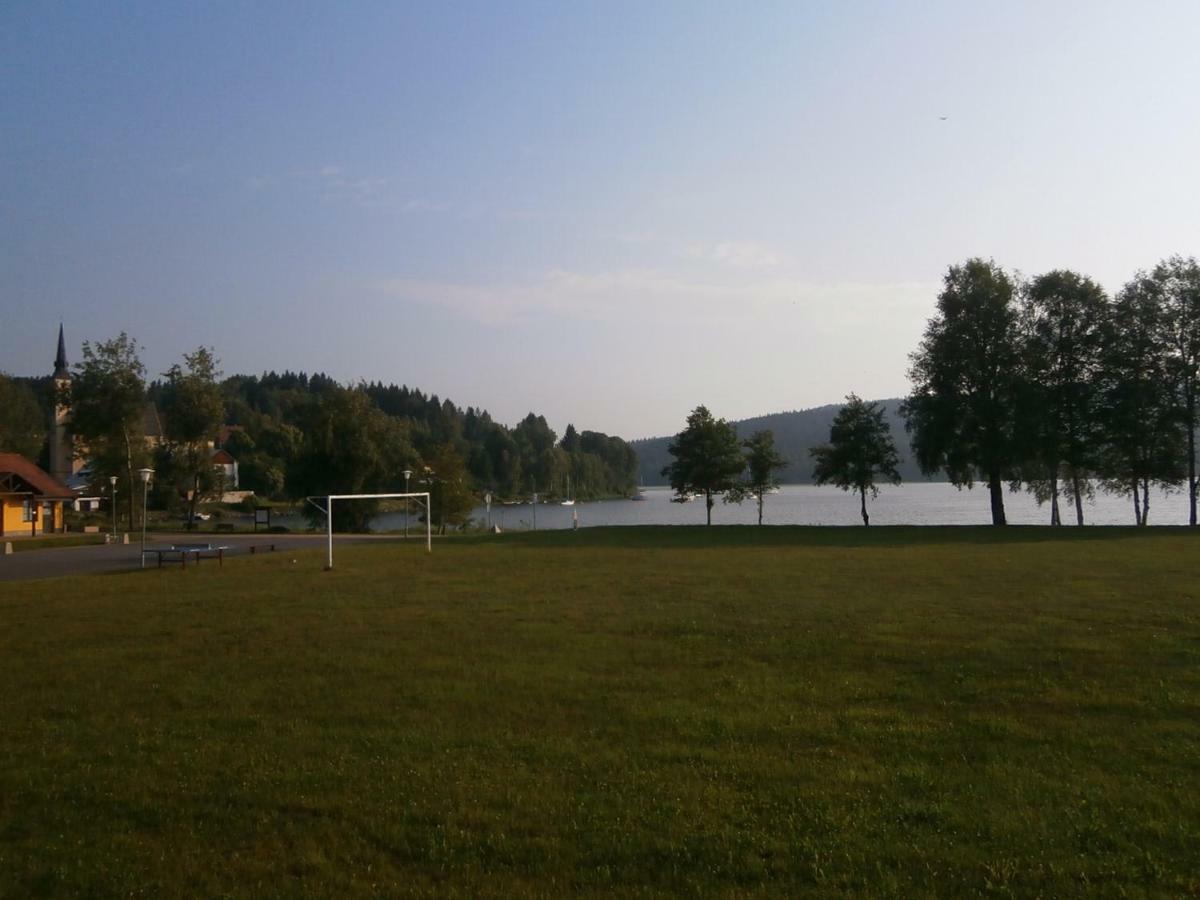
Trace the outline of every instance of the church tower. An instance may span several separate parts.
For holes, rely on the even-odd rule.
[[[69,408],[55,400],[51,422],[49,450],[50,473],[65,484],[76,470],[71,438],[68,428]],[[63,326],[60,322],[57,353],[54,364],[53,381],[56,391],[69,387],[71,381],[66,356]]]

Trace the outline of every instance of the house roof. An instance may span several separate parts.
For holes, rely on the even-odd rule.
[[[0,487],[0,492],[11,493],[32,493],[44,499],[73,499],[75,495],[67,486],[21,455],[12,453],[0,453],[0,483],[7,481],[10,488],[21,484],[28,490],[14,491]]]
[[[227,465],[231,465],[235,463],[235,460],[229,452],[223,449],[220,449],[215,451],[211,457],[212,464]]]

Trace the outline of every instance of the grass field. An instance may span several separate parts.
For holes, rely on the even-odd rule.
[[[14,552],[21,552],[61,548],[75,546],[97,545],[105,543],[106,534],[82,534],[50,535],[34,537],[8,538],[4,539],[12,543]]]
[[[440,541],[428,558],[416,543],[339,547],[336,571],[322,574],[320,553],[270,555],[205,567],[0,586],[0,896],[168,896],[587,895],[1154,896],[1200,894],[1200,535],[1177,530],[671,528],[591,530]]]

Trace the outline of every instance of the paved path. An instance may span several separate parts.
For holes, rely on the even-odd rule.
[[[139,569],[140,542],[132,542],[127,545],[94,545],[22,551],[9,555],[0,555],[0,582],[29,580],[72,575],[107,573]],[[247,555],[252,545],[274,544],[277,551],[325,548],[326,536],[322,534],[286,534],[280,535],[155,533],[147,547],[161,547],[176,543],[207,543],[229,547],[225,556]],[[338,535],[334,543],[396,539],[391,535]],[[204,566],[217,565],[216,561],[205,560],[199,564]],[[157,565],[153,559],[147,559],[148,565]]]

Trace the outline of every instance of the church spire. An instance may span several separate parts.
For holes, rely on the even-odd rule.
[[[57,352],[53,377],[57,379],[69,378],[68,365],[66,357],[63,323],[60,323]]]

